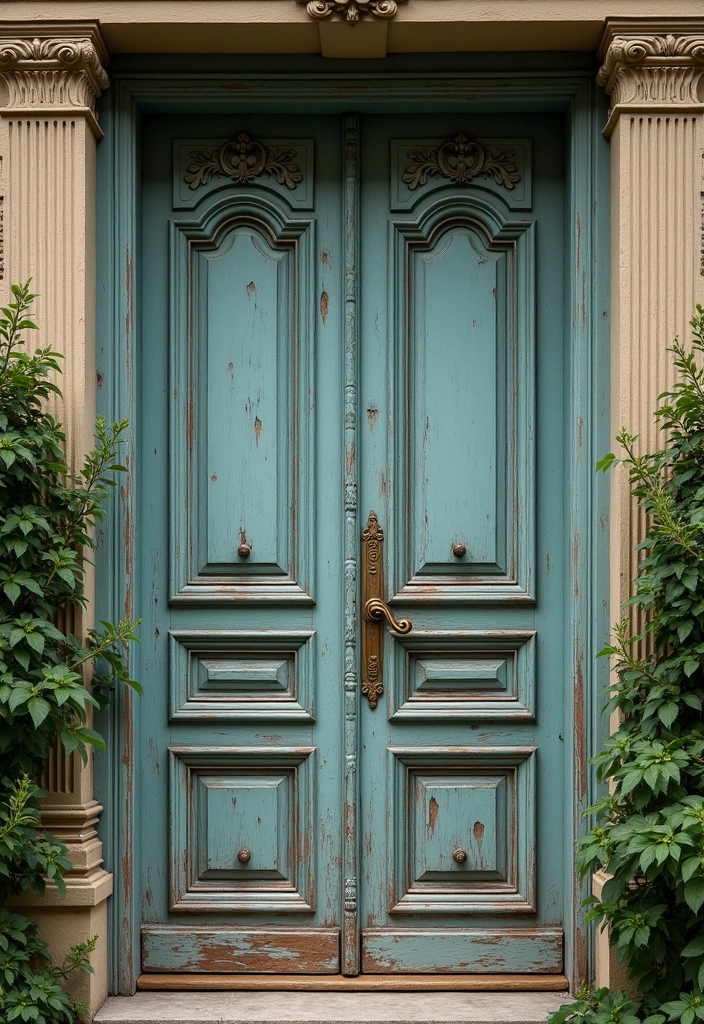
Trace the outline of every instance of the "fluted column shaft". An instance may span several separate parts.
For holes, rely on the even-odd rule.
[[[666,18],[659,21],[609,20],[599,52],[603,62],[597,79],[612,100],[605,132],[611,143],[611,326],[612,434],[622,427],[639,436],[638,451],[654,451],[664,441],[653,415],[659,396],[676,378],[669,349],[676,335],[687,340],[695,303],[704,297],[704,234],[702,169],[704,154],[704,109],[699,98],[704,65],[704,18],[693,21]],[[647,529],[643,514],[632,498],[625,466],[613,473],[611,511],[611,618],[619,619],[622,602],[630,595],[640,556],[635,548]],[[598,983],[618,987],[623,978],[604,934],[599,940],[597,963]],[[597,876],[594,890],[598,892],[603,880]]]
[[[612,307],[612,425],[615,433],[622,426],[639,435],[641,451],[652,450],[663,442],[653,415],[659,394],[674,382],[672,358],[667,349],[677,335],[687,339],[694,303],[702,299],[702,174],[704,109],[697,96],[704,68],[704,18],[700,25],[663,22],[658,34],[636,22],[611,22],[601,45],[604,62],[598,77],[613,102],[605,132],[611,139]],[[637,567],[636,543],[643,537],[644,518],[630,498],[625,471],[618,477],[612,508],[612,568],[612,607],[615,612],[629,593]]]
[[[95,112],[96,99],[109,82],[103,66],[108,58],[95,22],[40,22],[31,24],[3,23],[0,27],[0,293],[6,301],[10,285],[32,279],[37,298],[34,313],[41,330],[27,341],[49,347],[63,354],[62,400],[53,401],[52,413],[62,422],[67,438],[67,457],[72,468],[80,468],[85,452],[92,447],[95,406],[95,184],[96,144],[101,135]],[[67,844],[74,868],[67,878],[67,898],[62,901],[55,887],[49,886],[45,900],[22,896],[56,954],[97,932],[103,936],[95,962],[96,976],[82,975],[76,995],[96,1009],[106,994],[106,900],[112,889],[112,877],[102,867],[102,847],[95,830],[101,808],[93,797],[92,763],[84,767],[77,754],[67,756],[58,745],[47,766],[42,784],[50,792],[42,817],[47,827]],[[83,635],[90,626],[90,611],[65,622],[68,629]],[[91,608],[92,577],[88,577],[88,595]]]

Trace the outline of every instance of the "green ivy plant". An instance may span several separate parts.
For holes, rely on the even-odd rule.
[[[61,966],[52,963],[32,921],[7,908],[8,897],[30,888],[42,895],[47,878],[65,893],[64,875],[71,867],[65,846],[40,828],[41,791],[36,782],[57,739],[69,755],[77,750],[85,763],[89,746],[104,747],[101,737],[89,727],[89,709],[103,706],[118,683],[141,690],[123,664],[124,647],[134,640],[137,621],[123,620],[116,626],[104,621],[84,639],[65,627],[85,603],[84,582],[96,521],[102,518],[102,507],[114,474],[125,471],[116,458],[127,424],[96,421],[96,443],[79,473],[71,473],[65,461],[65,434],[47,410],[47,399],[61,392],[50,377],[60,371],[60,355],[47,348],[27,352],[25,334],[37,328],[29,316],[34,297],[29,284],[12,287],[12,301],[0,311],[0,661],[0,1021],[39,1024],[71,1024],[82,1010],[68,997],[63,983],[74,970],[89,970],[94,941],[75,947]]]
[[[628,467],[632,492],[648,516],[649,530],[639,547],[643,553],[630,605],[637,608],[645,628],[634,637],[627,617],[616,626],[612,644],[600,653],[614,659],[615,679],[606,708],[617,713],[620,725],[594,759],[599,780],[609,786],[606,794],[593,809],[597,821],[578,846],[578,864],[583,877],[601,868],[611,876],[602,889],[601,900],[591,897],[589,918],[610,929],[610,940],[633,983],[634,993],[582,990],[576,1003],[561,1008],[551,1019],[552,1024],[664,1024],[671,1021],[692,1024],[704,1018],[704,516],[704,308],[697,305],[689,348],[677,340],[671,349],[679,378],[671,391],[663,392],[655,417],[665,432],[665,447],[651,454],[637,454],[637,437],[624,430],[617,436],[623,455],[608,454],[597,467],[605,471],[621,461]]]

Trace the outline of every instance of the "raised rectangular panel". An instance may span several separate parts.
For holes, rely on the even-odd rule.
[[[475,155],[470,155],[467,165],[471,177],[461,183],[442,172],[437,160],[438,148],[450,140],[436,137],[431,139],[390,139],[391,189],[391,211],[412,210],[420,201],[439,190],[452,190],[460,194],[467,188],[488,192],[500,197],[509,210],[529,210],[532,203],[532,140],[527,138],[479,138],[474,140],[482,150],[482,167],[478,168]],[[519,179],[507,182],[500,171],[510,164],[514,169],[510,176]]]
[[[413,821],[413,846],[410,870],[411,885],[439,883],[461,884],[481,889],[487,882],[492,889],[497,885],[507,885],[512,872],[511,855],[506,826],[511,817],[511,780],[505,774],[427,775],[417,772],[412,777],[411,805]],[[453,853],[461,848],[467,859],[459,865],[453,858]]]
[[[339,930],[335,928],[309,928],[303,929],[267,927],[258,928],[225,926],[216,928],[165,926],[153,926],[142,928],[142,967],[145,972],[247,973],[335,974],[339,972]]]
[[[389,825],[390,875],[394,883],[389,911],[393,913],[533,913],[535,909],[535,747],[449,748],[390,749],[392,812]]]
[[[435,212],[431,224],[396,223],[391,227],[394,256],[393,284],[397,306],[393,380],[397,382],[394,406],[396,422],[405,426],[393,433],[394,472],[401,484],[392,541],[395,574],[394,589],[399,599],[464,603],[473,600],[533,601],[534,493],[534,257],[530,222],[505,228],[490,240],[477,223],[473,209],[476,199],[447,198],[447,213]]]
[[[306,846],[315,821],[312,769],[314,748],[254,748],[170,747],[171,779],[170,878],[170,910],[206,912],[313,912],[313,873]]]
[[[371,928],[362,930],[362,972],[367,973],[478,973],[561,973],[563,964],[563,933],[560,928],[534,928],[490,929],[448,928],[409,929]]]
[[[195,816],[195,833],[197,837],[195,880],[192,888],[211,887],[209,883],[236,882],[248,886],[255,880],[274,880],[292,886],[291,875],[289,823],[291,818],[291,779],[290,770],[251,774],[200,774],[195,782],[198,791],[194,794]],[[240,863],[237,854],[243,849],[250,851],[247,864]]]
[[[470,720],[533,720],[535,713],[535,630],[510,631],[502,630],[490,631],[416,631],[405,637],[397,637],[395,647],[394,683],[392,691],[392,719],[442,719],[448,716]]]
[[[235,721],[266,719],[289,719],[310,721],[313,717],[313,655],[314,631],[272,631],[172,630],[169,635],[170,649],[170,711],[172,719]]]
[[[310,308],[313,273],[312,226],[303,220],[287,226],[282,210],[280,225],[269,225],[257,214],[262,202],[242,194],[230,199],[227,220],[186,223],[172,224],[172,300],[170,358],[173,401],[170,429],[172,468],[172,602],[262,600],[311,602],[313,575],[311,554],[313,511],[313,318]]]

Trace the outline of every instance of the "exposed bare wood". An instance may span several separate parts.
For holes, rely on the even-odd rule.
[[[507,991],[567,991],[569,986],[565,975],[530,975],[506,974],[453,976],[383,975],[348,977],[343,976],[253,975],[143,974],[136,981],[139,990],[256,991]]]

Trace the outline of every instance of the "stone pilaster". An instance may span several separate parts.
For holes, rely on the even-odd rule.
[[[653,416],[660,395],[675,379],[669,348],[676,334],[687,339],[694,305],[704,297],[704,220],[703,209],[704,107],[700,99],[704,72],[704,18],[688,21],[678,19],[608,20],[600,49],[602,66],[597,77],[612,102],[604,132],[611,141],[611,326],[612,434],[624,426],[639,437],[640,451],[652,450],[663,442]],[[643,516],[630,497],[627,474],[619,469],[613,475],[611,511],[611,618],[620,617],[620,605],[629,596],[637,568],[636,545],[646,529]],[[597,966],[599,984],[618,984],[619,966],[603,941],[598,947]],[[595,891],[604,879],[595,878]]]
[[[96,116],[96,100],[109,83],[106,72],[107,54],[95,22],[0,23],[0,294],[5,298],[11,284],[31,278],[38,298],[34,312],[42,331],[30,341],[47,345],[64,354],[61,384],[65,399],[52,410],[65,427],[69,462],[77,468],[92,443],[95,406],[95,174],[96,144],[101,135]],[[68,896],[62,901],[54,887],[49,887],[45,900],[23,897],[56,955],[61,955],[70,945],[98,933],[102,941],[93,963],[97,974],[77,977],[76,996],[96,1009],[107,992],[106,901],[112,889],[112,877],[102,867],[102,848],[95,829],[101,808],[93,798],[92,764],[83,767],[78,757],[57,749],[48,763],[43,782],[50,794],[44,817],[47,828],[68,844],[74,868],[67,880]],[[91,625],[89,613],[68,625],[78,633]]]

